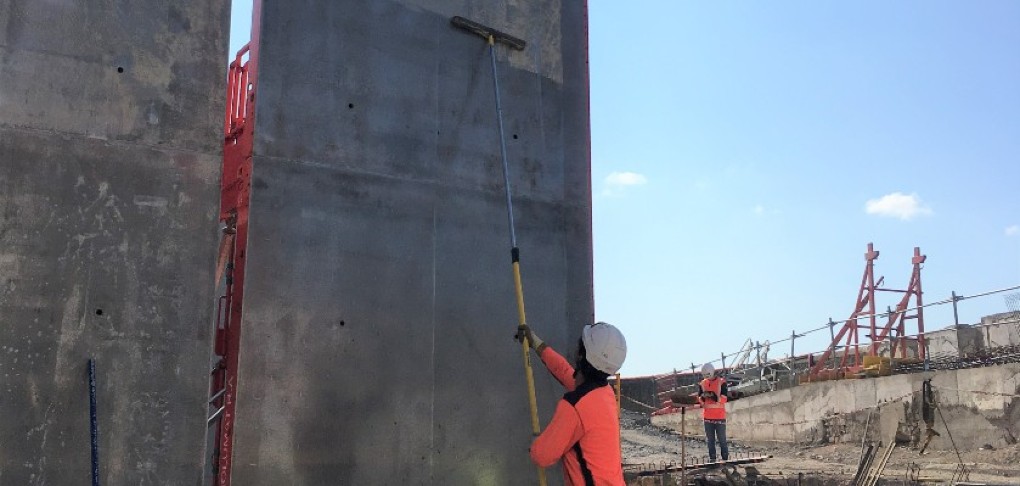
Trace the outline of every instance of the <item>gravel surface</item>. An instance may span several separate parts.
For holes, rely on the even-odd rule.
[[[838,444],[815,446],[781,443],[747,443],[739,441],[730,445],[731,453],[758,453],[772,455],[771,459],[753,466],[761,473],[778,481],[795,480],[799,474],[842,479],[838,482],[848,482],[855,472],[861,454],[860,445]],[[657,469],[680,462],[680,434],[651,425],[647,415],[624,410],[621,416],[621,429],[623,460],[625,464],[653,466]],[[961,452],[960,456],[971,472],[970,481],[983,481],[993,484],[1020,484],[1020,443],[998,449],[987,447]],[[917,450],[904,446],[894,450],[883,477],[897,481],[905,479],[911,469],[920,470],[920,477],[947,480],[951,477],[959,461],[954,451],[930,451],[921,456]],[[688,431],[687,449],[688,461],[701,461],[707,454],[703,431]]]

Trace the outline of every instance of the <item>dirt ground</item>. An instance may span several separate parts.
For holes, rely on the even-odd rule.
[[[730,442],[731,458],[738,455],[765,454],[773,456],[764,462],[752,465],[760,474],[781,484],[795,484],[799,474],[811,477],[826,478],[833,484],[848,484],[855,473],[861,454],[861,445],[840,444],[813,446],[782,443],[748,443],[737,439]],[[661,469],[680,463],[681,438],[678,433],[651,425],[648,416],[625,410],[621,418],[623,461],[634,469]],[[912,469],[922,478],[945,481],[950,479],[959,462],[954,451],[931,451],[922,455],[908,447],[899,447],[894,450],[883,475],[886,484],[915,484],[905,481]],[[961,451],[960,457],[970,472],[969,481],[991,484],[1020,484],[1020,443],[1000,449],[983,448],[976,450]],[[700,462],[708,455],[702,431],[689,431],[686,446],[688,462]],[[745,475],[745,467],[738,467],[737,471]]]

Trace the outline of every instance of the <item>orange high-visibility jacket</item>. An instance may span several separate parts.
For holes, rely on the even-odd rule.
[[[542,433],[534,440],[530,450],[531,459],[540,467],[549,467],[561,460],[566,484],[573,486],[624,486],[620,444],[619,417],[615,395],[609,385],[596,386],[586,382],[575,389],[574,378],[574,368],[561,356],[546,345],[540,353],[540,357],[550,372],[568,391],[558,403],[552,420]]]
[[[704,420],[725,420],[726,416],[725,404],[727,400],[726,393],[726,384],[724,379],[720,377],[709,378],[703,379],[699,384],[700,389],[698,399],[702,407],[703,417]],[[718,400],[702,398],[701,392],[710,392],[714,393]]]

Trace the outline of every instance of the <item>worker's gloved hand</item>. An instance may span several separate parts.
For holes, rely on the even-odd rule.
[[[532,332],[529,326],[525,325],[518,327],[518,331],[515,337],[518,342],[522,342],[526,338],[530,347],[540,353],[542,347],[544,346],[544,342]]]

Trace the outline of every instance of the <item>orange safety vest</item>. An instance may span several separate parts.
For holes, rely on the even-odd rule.
[[[558,403],[552,419],[545,429],[534,441],[530,450],[531,459],[540,467],[549,467],[560,461],[564,474],[564,484],[571,486],[624,486],[620,444],[619,418],[615,394],[610,386],[585,383],[575,389],[573,374],[575,369],[564,358],[549,347],[543,347],[539,356],[550,372],[568,391]]]
[[[722,392],[723,379],[719,377],[709,379],[703,379],[700,383],[701,391],[714,393],[720,400],[704,399],[699,395],[698,400],[702,407],[703,415],[703,420],[725,420],[726,416],[725,404],[728,398]]]

